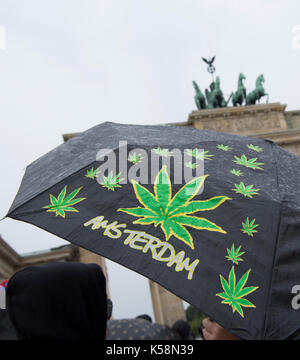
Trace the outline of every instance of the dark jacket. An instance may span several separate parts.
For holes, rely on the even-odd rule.
[[[0,340],[17,340],[18,338],[15,330],[9,319],[8,315],[7,310],[3,309],[0,309]]]
[[[6,293],[6,307],[11,321],[21,339],[36,340],[82,340],[87,339],[104,340],[106,331],[107,313],[106,281],[100,265],[65,262],[57,262],[48,264],[28,267],[16,273],[8,282]]]

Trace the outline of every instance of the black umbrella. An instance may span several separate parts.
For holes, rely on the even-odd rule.
[[[112,320],[108,321],[108,331],[107,340],[178,340],[180,339],[179,335],[167,326],[155,323],[151,323],[145,320],[141,319],[122,319],[120,320]]]
[[[245,339],[282,339],[300,336],[300,311],[294,311],[292,288],[298,283],[300,244],[297,233],[300,228],[299,158],[269,141],[181,127],[163,126],[140,126],[105,123],[88,130],[51,151],[28,166],[18,193],[8,213],[9,217],[31,223],[71,242],[119,263],[157,282],[202,311],[233,333]],[[204,174],[200,172],[204,162]]]

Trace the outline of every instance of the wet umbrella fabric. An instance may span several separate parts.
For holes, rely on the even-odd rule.
[[[275,339],[300,338],[300,313],[292,308],[292,287],[298,283],[300,243],[298,237],[300,226],[300,162],[298,157],[282,149],[269,141],[207,131],[201,131],[183,127],[161,126],[139,126],[104,123],[86,131],[53,150],[28,166],[18,193],[7,216],[36,225],[71,242],[119,263],[157,282],[202,311],[233,333],[245,339]],[[147,181],[132,181],[134,170],[145,163],[147,157],[161,162],[151,183],[151,165],[142,168],[148,170]],[[204,161],[204,175],[180,183],[173,181],[175,175],[200,166]],[[103,155],[127,166],[99,177],[104,171],[101,167],[107,159]],[[184,156],[168,163],[178,149]],[[124,145],[119,146],[119,141],[127,141],[124,160]],[[96,159],[96,154],[101,149],[107,149]],[[128,178],[128,182],[123,184],[121,180]]]
[[[178,340],[180,339],[177,333],[174,332],[171,328],[167,326],[149,322],[145,320],[141,319],[123,319],[119,320],[112,320],[108,321],[108,333],[107,340]]]

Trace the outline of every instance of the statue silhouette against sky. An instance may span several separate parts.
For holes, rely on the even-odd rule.
[[[221,77],[217,76],[215,81],[213,75],[216,69],[213,64],[216,56],[207,59],[202,57],[202,60],[208,65],[207,70],[212,76],[213,80],[209,87],[209,89],[205,88],[205,97],[196,81],[192,81],[195,91],[195,95],[194,99],[198,110],[218,108],[223,107],[227,107],[230,100],[232,101],[232,106],[253,105],[260,102],[260,99],[265,96],[267,96],[267,103],[268,101],[268,95],[265,91],[263,84],[264,80],[265,81],[263,73],[256,80],[256,88],[247,95],[246,87],[245,87],[243,82],[246,78],[243,73],[239,73],[237,90],[235,93],[231,93],[226,101],[221,89],[220,84],[220,78]]]

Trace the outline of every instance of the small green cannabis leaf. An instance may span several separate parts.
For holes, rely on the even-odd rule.
[[[224,151],[228,151],[232,149],[232,148],[227,145],[222,144],[218,144],[217,147],[219,149]]]
[[[244,252],[240,252],[241,246],[239,246],[236,250],[234,245],[233,243],[231,249],[228,249],[227,247],[227,254],[229,254],[225,257],[230,261],[237,265],[239,264],[239,261],[243,261],[243,259],[241,259],[241,256],[246,253]]]
[[[114,191],[116,187],[120,187],[122,186],[118,183],[124,179],[120,179],[121,172],[115,175],[114,177],[113,172],[112,170],[108,175],[107,177],[103,176],[103,182],[100,183],[101,185],[109,190],[110,190]]]
[[[232,161],[236,163],[236,164],[244,166],[248,168],[250,168],[254,170],[262,170],[264,169],[260,167],[260,165],[264,165],[264,163],[260,163],[256,161],[257,159],[258,158],[253,158],[248,160],[245,154],[244,154],[239,158],[238,156],[234,156],[235,158],[236,159]]]
[[[171,156],[173,153],[168,150],[167,148],[163,149],[160,147],[158,147],[151,150],[156,154],[160,156],[167,157]]]
[[[259,189],[253,189],[253,185],[249,185],[247,186],[242,182],[239,183],[241,184],[235,184],[235,189],[231,189],[237,193],[244,195],[246,197],[252,198],[254,195],[258,195]]]
[[[244,313],[242,307],[251,308],[257,307],[244,297],[248,295],[258,289],[258,286],[244,287],[246,285],[251,269],[246,272],[236,284],[236,277],[234,267],[233,265],[229,274],[228,283],[221,274],[220,279],[222,287],[224,292],[215,295],[223,299],[222,304],[227,304],[232,307],[233,313],[236,311],[244,318]]]
[[[128,161],[134,163],[132,164],[136,164],[140,162],[143,158],[140,154],[136,154],[134,151],[134,153],[129,155],[128,160]]]
[[[242,226],[243,228],[241,230],[242,232],[252,237],[254,236],[252,235],[258,231],[254,229],[260,225],[254,223],[256,219],[254,219],[250,222],[249,218],[247,217],[244,224],[244,222],[242,222]]]
[[[51,194],[50,195],[50,203],[52,204],[42,207],[48,209],[47,212],[55,212],[57,217],[59,215],[60,216],[64,218],[65,218],[65,212],[69,211],[70,212],[77,212],[79,211],[72,206],[84,200],[86,199],[84,198],[79,198],[75,199],[76,196],[82,188],[82,187],[76,189],[72,192],[66,197],[67,187],[66,185],[61,191],[57,197],[56,197]]]
[[[239,176],[243,176],[243,174],[240,170],[232,169],[231,168],[230,173],[239,177]]]
[[[201,152],[198,148],[193,148],[195,149],[186,149],[185,152],[186,154],[199,160],[211,160],[211,156],[212,157],[215,155],[209,154],[208,155],[209,151],[202,150]]]
[[[154,194],[144,187],[133,180],[132,183],[135,194],[142,207],[128,208],[119,208],[118,210],[133,216],[140,217],[140,219],[133,221],[134,224],[148,225],[153,223],[156,228],[159,224],[164,234],[167,242],[173,234],[178,239],[182,241],[193,249],[194,249],[193,237],[185,227],[186,226],[201,230],[205,230],[219,232],[225,234],[227,233],[219,226],[205,218],[194,216],[187,216],[200,211],[208,211],[216,209],[227,200],[232,200],[226,196],[218,196],[205,200],[191,201],[195,196],[203,185],[205,180],[208,175],[194,178],[186,184],[172,197],[172,185],[166,167],[164,165],[157,175],[154,184]]]
[[[257,152],[261,152],[263,149],[261,147],[253,145],[254,144],[248,144],[247,147],[251,150],[253,150]]]
[[[186,161],[185,166],[192,169],[196,169],[198,166],[196,163],[188,162],[187,163]]]
[[[85,176],[86,177],[92,179],[98,178],[97,177],[99,173],[99,168],[98,168],[94,170],[93,166],[90,170],[87,170],[87,172]]]

